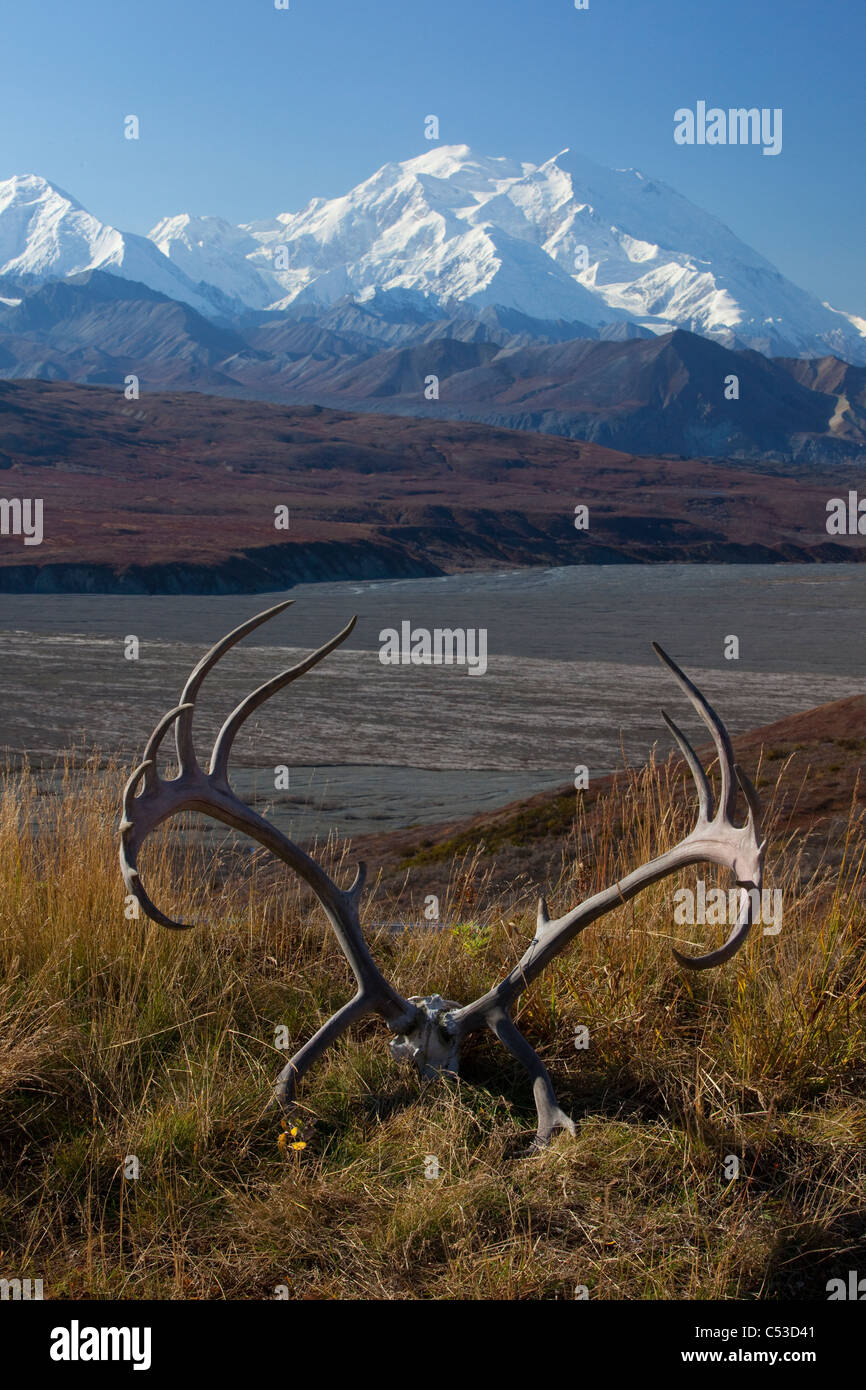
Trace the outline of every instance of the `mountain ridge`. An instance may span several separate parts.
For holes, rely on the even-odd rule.
[[[467,146],[439,146],[421,155],[385,165],[339,198],[314,198],[302,209],[235,226],[223,218],[182,213],[160,219],[146,238],[101,223],[70,196],[38,176],[17,176],[0,183],[0,274],[32,282],[96,269],[142,282],[215,318],[249,311],[279,313],[299,304],[330,306],[350,295],[362,304],[383,291],[429,300],[435,316],[455,303],[479,312],[497,305],[532,318],[582,322],[596,331],[604,325],[633,325],[659,334],[680,327],[732,346],[751,347],[771,356],[838,356],[866,364],[866,321],[832,308],[793,284],[722,222],[661,182],[633,169],[609,171],[567,148],[539,165],[474,154]]]
[[[583,324],[528,319],[516,311],[487,307],[476,316],[451,304],[452,317],[437,320],[384,293],[362,306],[350,300],[319,308],[298,304],[277,317],[250,311],[232,320],[207,318],[185,303],[103,271],[90,271],[0,297],[0,378],[63,380],[122,388],[130,374],[138,379],[142,393],[168,389],[205,391],[229,396],[432,419],[461,420],[587,440],[629,452],[748,460],[761,466],[800,460],[809,465],[852,465],[866,458],[866,369],[834,359],[772,359],[679,330],[666,335],[594,330]],[[728,400],[724,383],[737,379],[737,399]],[[431,376],[437,377],[438,399],[426,399]]]

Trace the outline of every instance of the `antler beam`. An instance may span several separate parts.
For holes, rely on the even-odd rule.
[[[246,718],[275,693],[307,672],[350,635],[356,619],[313,654],[251,692],[226,719],[213,746],[207,774],[198,765],[192,737],[195,703],[205,677],[238,641],[290,605],[285,601],[242,624],[213,647],[191,672],[178,705],[160,720],[124,790],[120,858],[125,885],[151,919],[173,930],[190,926],[170,919],[157,908],[144,889],[137,865],[138,853],[147,835],[170,816],[184,810],[198,811],[248,834],[282,860],[309,885],[324,910],[357,982],[357,992],[290,1060],[277,1079],[276,1098],[286,1110],[293,1106],[297,1081],[330,1044],[360,1017],[378,1013],[395,1036],[390,1046],[395,1057],[412,1059],[422,1076],[458,1071],[462,1043],[470,1034],[487,1027],[521,1063],[529,1075],[538,1114],[536,1146],[544,1146],[559,1128],[574,1133],[574,1122],[560,1109],[545,1065],[514,1024],[511,1014],[519,996],[579,932],[652,884],[692,864],[709,863],[728,868],[741,888],[741,910],[725,944],[697,958],[673,952],[681,967],[697,971],[722,965],[743,946],[752,924],[752,890],[761,890],[765,843],[760,841],[758,796],[750,781],[734,760],[730,739],[720,718],[693,683],[657,644],[652,645],[710,732],[719,759],[720,797],[716,807],[707,775],[686,736],[663,710],[661,715],[682,752],[696,784],[699,811],[694,829],[677,845],[556,919],[551,919],[543,898],[539,904],[536,934],[521,960],[499,984],[465,1007],[437,996],[404,998],[381,974],[364,939],[359,911],[366,870],[361,863],[351,887],[343,891],[314,859],[236,796],[228,783],[228,762],[233,740]],[[179,770],[174,780],[161,779],[155,761],[165,733],[174,726]],[[740,827],[734,823],[738,785],[747,804],[747,821]]]

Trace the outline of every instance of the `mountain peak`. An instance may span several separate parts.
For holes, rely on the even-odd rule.
[[[55,198],[60,200],[77,210],[83,210],[80,203],[57,185],[37,174],[13,175],[5,180],[0,180],[0,210],[16,205],[20,206]]]
[[[474,151],[466,144],[437,145],[422,154],[404,161],[397,167],[414,175],[423,174],[445,180],[453,179],[459,175],[463,181],[474,176],[486,180],[504,181],[522,177],[536,166],[529,164],[523,164],[506,156],[485,156]]]
[[[26,174],[0,182],[0,274],[27,282],[62,280],[94,270],[102,270],[145,285],[176,300],[183,301],[204,312],[213,311],[215,305],[164,256],[151,241],[103,223],[57,185],[38,175]]]
[[[438,144],[401,162],[388,163],[339,198],[314,198],[300,211],[238,226],[217,217],[183,213],[160,220],[145,239],[100,222],[48,180],[31,174],[0,182],[0,273],[33,281],[101,269],[136,280],[211,315],[242,309],[281,311],[294,303],[334,304],[348,295],[363,302],[375,295],[405,295],[453,314],[455,304],[471,315],[495,305],[535,320],[580,322],[593,328],[630,325],[660,335],[680,328],[729,345],[749,346],[770,355],[840,356],[857,362],[866,359],[866,322],[831,308],[791,283],[718,218],[639,169],[606,169],[568,145],[540,165],[477,152],[465,143]]]
[[[421,155],[412,157],[403,163],[411,163],[418,164],[424,161],[434,161],[439,159],[456,162],[464,162],[475,157],[470,146],[464,143],[457,143],[453,144],[431,144],[431,148]]]

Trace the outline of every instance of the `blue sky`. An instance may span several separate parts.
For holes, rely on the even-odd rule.
[[[540,162],[567,145],[612,167],[634,166],[663,179],[718,216],[795,281],[838,307],[866,315],[863,244],[866,221],[862,144],[866,121],[866,5],[858,0],[594,0],[580,13],[571,0],[291,0],[289,11],[275,11],[272,0],[43,0],[4,8],[4,76],[0,94],[0,177],[31,172],[53,179],[104,221],[143,233],[161,216],[187,210],[242,221],[298,209],[313,195],[339,195],[383,164],[429,150],[422,123],[429,112],[440,116],[442,143],[466,143],[478,151]],[[673,112],[702,100],[718,105],[783,108],[784,151],[773,159],[750,147],[681,147],[673,142]],[[132,112],[142,121],[140,142],[123,140],[122,119]]]

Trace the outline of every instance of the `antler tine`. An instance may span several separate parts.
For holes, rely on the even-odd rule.
[[[131,834],[136,828],[133,818],[135,814],[136,789],[143,776],[145,780],[144,794],[158,807],[167,790],[167,784],[160,782],[152,756],[140,764],[132,773],[124,789],[122,801],[123,811],[120,827],[120,862],[122,875],[127,888],[148,917],[167,928],[178,930],[188,930],[193,924],[180,922],[170,918],[157,907],[144,888],[137,865],[137,853],[143,839],[160,817],[160,811],[148,818],[144,834],[137,838]],[[169,725],[180,711],[180,706],[162,719],[148,742],[148,752],[154,754]]]
[[[149,832],[173,809],[173,802],[166,799],[170,794],[157,773],[156,756],[168,729],[174,724],[180,781],[184,775],[194,773],[198,766],[192,736],[192,722],[197,694],[206,676],[224,653],[250,632],[289,606],[294,600],[286,600],[244,622],[213,646],[197,664],[186,681],[179,704],[163,716],[149,737],[143,761],[128,780],[123,797],[120,856],[121,870],[127,887],[147,916],[162,926],[177,930],[189,929],[193,924],[175,921],[158,908],[144,888],[137,865],[138,850]],[[139,834],[133,819],[137,809],[133,804],[137,787],[142,778],[149,801],[145,820],[139,820]]]
[[[357,622],[357,616],[353,616],[347,626],[316,651],[293,667],[289,668],[266,682],[244,699],[227,718],[216,739],[211,756],[209,771],[212,778],[222,783],[226,783],[228,759],[234,739],[240,727],[248,717],[272,695],[308,671],[322,660],[349,636]]]
[[[196,697],[206,676],[226,652],[245,636],[292,604],[295,600],[286,600],[244,622],[214,645],[197,664],[188,678],[181,696],[180,707],[186,706],[176,725],[176,742],[179,765],[182,771],[197,766],[192,734],[192,722]]]
[[[734,763],[734,770],[735,774],[746,799],[748,810],[748,822],[751,827],[756,827],[760,819],[761,809],[760,801],[756,788],[740,764]],[[760,848],[764,849],[765,841]]]
[[[156,765],[156,757],[165,735],[170,727],[186,708],[192,709],[193,705],[180,704],[173,709],[167,712],[159,722],[153,731],[146,746],[140,770],[144,773],[145,786],[148,791],[155,790],[159,783],[159,778]]]
[[[156,755],[167,730],[185,707],[179,706],[169,712],[161,719],[148,740],[143,760],[133,771],[127,781],[122,794],[122,803],[123,813],[119,829],[122,835],[126,835],[133,827],[133,814],[135,809],[132,803],[135,799],[139,783],[144,780],[144,792],[156,797],[162,785],[156,766]]]
[[[119,828],[122,833],[127,832],[132,826],[129,802],[133,799],[139,783],[143,777],[147,777],[148,772],[153,770],[153,763],[149,760],[143,760],[131,773],[124,788],[122,795],[123,814]],[[152,782],[150,789],[155,789],[156,784]]]
[[[661,713],[663,719],[679,746],[689,766],[697,788],[701,820],[712,821],[714,808],[711,789],[707,776],[694,750],[685,735],[662,708]]]
[[[741,887],[741,904],[738,918],[727,939],[721,947],[700,956],[688,956],[673,948],[673,955],[680,966],[689,970],[696,971],[712,968],[723,964],[737,953],[745,942],[753,925],[752,910],[752,899],[750,891]]]
[[[127,887],[147,916],[158,924],[173,930],[187,930],[192,928],[194,924],[177,921],[164,914],[154,903],[144,888],[139,872],[135,866],[130,863],[126,855],[123,844],[121,850],[121,866],[124,879]]]
[[[727,821],[731,821],[735,809],[736,797],[736,781],[734,771],[734,755],[729,735],[718,715],[702,694],[675,662],[658,643],[652,642],[652,648],[663,664],[667,666],[710,732],[718,754],[721,779],[719,810]]]

